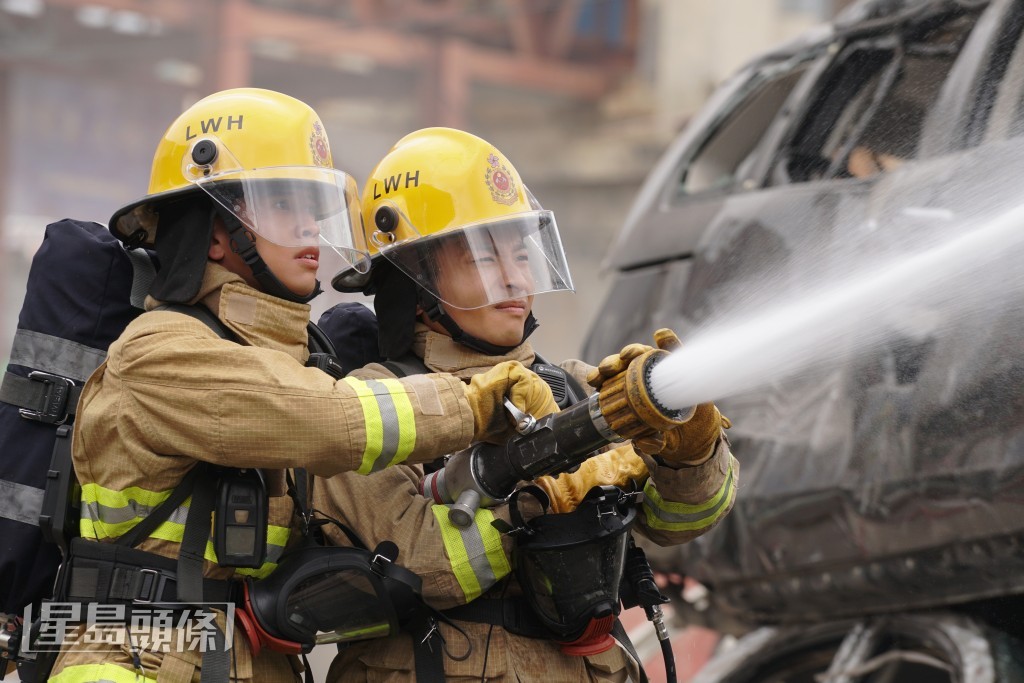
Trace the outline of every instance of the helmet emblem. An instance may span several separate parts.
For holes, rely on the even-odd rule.
[[[328,141],[323,126],[318,120],[313,123],[313,130],[310,136],[309,143],[314,162],[317,166],[326,167],[332,166]]]
[[[510,171],[500,160],[493,152],[488,158],[489,167],[485,173],[485,181],[491,193],[492,198],[495,202],[506,205],[512,205],[518,200],[518,193]]]

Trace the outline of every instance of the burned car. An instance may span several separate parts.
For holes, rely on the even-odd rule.
[[[736,508],[717,530],[696,542],[657,554],[660,569],[691,576],[709,589],[699,609],[676,594],[676,608],[687,619],[743,636],[699,681],[1024,681],[1021,609],[1024,580],[1024,427],[1024,306],[1010,294],[1024,277],[1024,261],[1009,254],[999,265],[946,263],[964,278],[879,324],[869,306],[856,314],[887,330],[867,347],[833,349],[830,361],[718,401],[735,425],[729,436],[743,468]],[[895,264],[972,229],[1024,200],[1024,1],[868,0],[850,7],[831,24],[751,63],[723,84],[672,145],[647,179],[609,256],[615,280],[583,351],[591,363],[667,325],[687,337],[740,310],[763,310],[782,300],[796,305],[835,281],[873,265]],[[988,252],[998,257],[1006,245],[993,241]]]

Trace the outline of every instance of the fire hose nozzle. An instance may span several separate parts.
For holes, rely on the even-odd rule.
[[[676,428],[694,416],[694,409],[671,410],[657,400],[650,388],[650,370],[669,355],[668,351],[653,350],[635,359],[626,370],[607,380],[596,394],[561,411],[536,420],[508,403],[519,433],[503,445],[479,443],[449,457],[443,468],[424,476],[419,485],[421,493],[441,504],[449,505],[449,519],[454,525],[464,528],[472,524],[478,508],[495,506],[505,501],[519,481],[531,481],[540,476],[568,471],[591,456],[600,448],[617,440],[650,436]]]
[[[601,387],[598,394],[598,402],[600,413],[610,430],[622,438],[629,439],[648,436],[656,432],[668,431],[683,424],[693,416],[696,407],[679,410],[673,410],[663,405],[653,394],[650,387],[651,372],[655,366],[671,354],[666,350],[653,350],[633,361],[625,371],[606,381]]]

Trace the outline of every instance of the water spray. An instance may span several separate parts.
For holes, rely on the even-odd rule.
[[[1003,213],[985,225],[935,247],[793,303],[779,306],[734,325],[723,325],[697,335],[651,372],[650,392],[669,408],[704,403],[749,391],[844,353],[876,345],[888,337],[893,316],[908,304],[929,304],[950,312],[991,304],[991,293],[976,286],[979,279],[993,276],[987,271],[997,259],[1014,260],[1012,253],[1024,244],[1024,205]],[[1013,268],[997,281],[1002,296],[1024,293],[1024,266],[1017,255]]]

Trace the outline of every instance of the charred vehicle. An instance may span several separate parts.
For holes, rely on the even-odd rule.
[[[719,529],[694,543],[659,554],[660,569],[692,576],[709,590],[699,602],[673,596],[681,616],[741,637],[696,680],[739,683],[911,681],[984,683],[1024,681],[1024,494],[1024,309],[1019,300],[1000,307],[982,307],[945,322],[943,309],[923,307],[893,324],[884,341],[862,353],[718,402],[736,425],[730,435],[744,471],[735,509]],[[583,353],[591,363],[664,325],[686,334],[713,320],[739,291],[797,300],[851,263],[923,249],[960,230],[962,217],[1024,201],[1024,1],[875,1],[856,3],[828,26],[751,63],[722,85],[660,160],[643,187],[608,258],[615,280]],[[979,279],[1006,277],[982,270]]]

